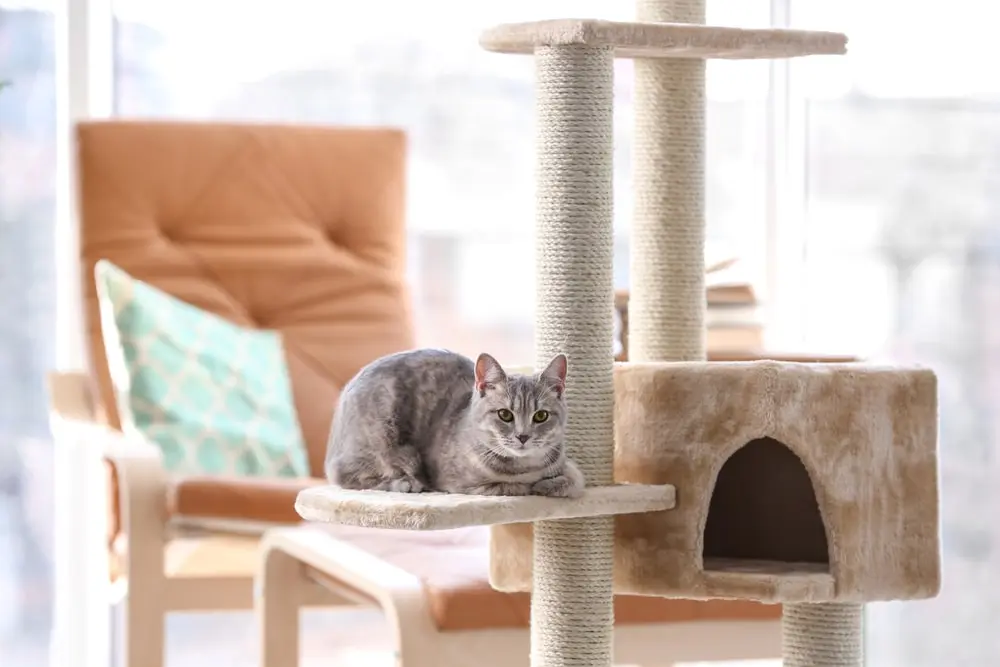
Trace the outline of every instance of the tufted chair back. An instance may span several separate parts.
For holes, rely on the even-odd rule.
[[[207,123],[102,121],[81,123],[77,128],[81,239],[85,316],[92,375],[107,423],[120,427],[102,342],[93,272],[96,261],[105,257],[139,279],[239,325],[276,330],[282,334],[300,422],[309,450],[313,477],[322,477],[325,443],[340,387],[363,365],[379,356],[413,346],[411,316],[405,280],[404,188],[406,147],[404,134],[397,130]]]

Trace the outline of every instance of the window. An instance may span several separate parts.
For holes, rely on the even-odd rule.
[[[0,657],[4,664],[34,666],[45,665],[52,623],[53,487],[53,445],[49,430],[44,375],[54,363],[55,273],[54,269],[55,143],[54,1],[23,2],[0,0],[0,81],[9,82],[0,92],[0,325]]]
[[[1000,269],[1000,221],[996,195],[1000,158],[1000,84],[976,63],[989,62],[997,42],[984,36],[993,15],[986,5],[969,0],[949,4],[949,12],[962,22],[945,22],[931,7],[894,0],[831,2],[792,0],[794,26],[840,29],[850,34],[850,58],[795,63],[793,96],[802,112],[804,156],[804,339],[812,349],[844,349],[883,359],[932,366],[939,376],[943,538],[945,551],[943,593],[937,600],[868,606],[869,661],[873,665],[992,664],[997,653],[992,622],[999,601],[995,516],[982,508],[995,504],[998,473],[1000,323],[996,318]],[[933,48],[924,40],[933,32]]]
[[[409,229],[418,344],[449,347],[473,356],[486,349],[508,364],[533,360],[534,275],[533,270],[533,66],[530,58],[489,54],[477,46],[478,32],[496,22],[586,14],[621,20],[633,17],[633,6],[606,0],[447,4],[448,22],[424,5],[395,0],[388,6],[361,3],[346,13],[339,5],[313,0],[284,2],[279,12],[271,1],[241,7],[238,31],[226,30],[232,19],[231,7],[218,1],[157,3],[150,0],[115,0],[115,113],[122,117],[155,117],[402,126],[410,135]],[[750,265],[762,271],[764,208],[764,116],[768,69],[765,63],[732,62],[709,64],[710,110],[708,209],[712,238],[742,249]],[[630,215],[631,62],[619,61],[616,84],[616,282],[620,288],[628,285],[628,231]],[[769,20],[766,0],[712,2],[713,20],[739,25],[763,25]],[[503,274],[485,267],[506,266]]]

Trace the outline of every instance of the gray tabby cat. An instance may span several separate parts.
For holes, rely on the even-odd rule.
[[[343,389],[331,430],[325,464],[328,480],[345,488],[410,492],[433,491],[487,495],[530,495],[579,497],[585,484],[581,471],[565,456],[564,435],[567,408],[564,393],[568,359],[558,354],[542,372],[531,376],[506,373],[492,356],[482,353],[476,361],[446,350],[423,349],[384,356],[362,369]]]

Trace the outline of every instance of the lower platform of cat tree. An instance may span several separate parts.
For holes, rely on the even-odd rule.
[[[672,509],[675,503],[675,488],[670,485],[619,484],[608,486],[586,488],[581,498],[571,499],[531,496],[492,496],[437,493],[403,493],[363,490],[349,490],[334,486],[315,487],[301,492],[296,501],[296,510],[305,520],[351,526],[417,530],[439,530],[480,525],[489,525],[661,511]]]

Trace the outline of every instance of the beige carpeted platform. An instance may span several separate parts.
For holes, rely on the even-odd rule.
[[[615,56],[622,58],[717,58],[740,59],[779,58],[826,54],[838,55],[846,52],[847,37],[840,33],[781,29],[747,29],[678,23],[619,22],[589,19],[556,19],[522,23],[504,24],[488,30],[481,36],[480,44],[486,49],[494,52],[532,54],[537,47],[575,45],[615,47]]]
[[[616,591],[688,598],[745,598],[763,601],[861,601],[926,598],[937,594],[940,584],[937,466],[937,380],[931,371],[873,367],[868,365],[752,362],[748,363],[629,363],[615,367],[616,480],[647,484],[670,483],[677,488],[677,506],[671,511],[619,517],[616,524],[615,587]],[[532,558],[531,526],[523,525],[495,527],[491,580],[501,590],[529,590]]]
[[[675,506],[675,489],[669,485],[621,485],[587,488],[579,499],[562,499],[532,496],[493,496],[435,493],[396,493],[379,491],[343,489],[335,486],[322,486],[299,492],[295,509],[305,520],[364,527],[421,530],[438,530],[490,524],[500,524],[550,519],[561,519],[665,510]]]

